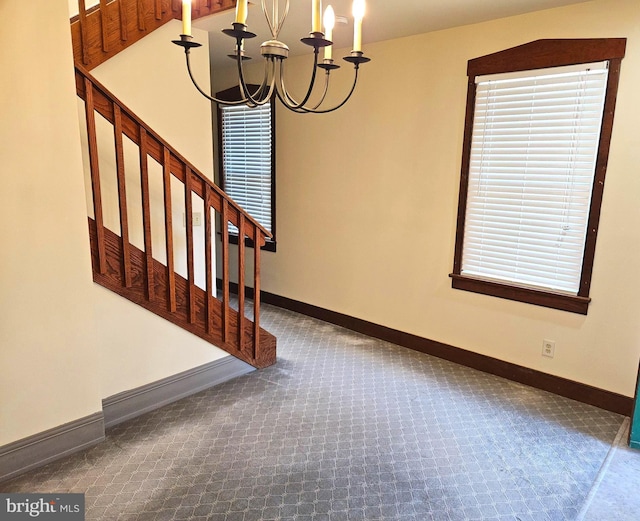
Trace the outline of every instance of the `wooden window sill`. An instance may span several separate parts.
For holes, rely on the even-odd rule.
[[[477,279],[453,273],[449,275],[452,279],[452,288],[483,294],[560,310],[585,315],[587,314],[589,304],[591,300],[589,297],[584,297],[571,295],[561,294],[528,288],[519,287],[501,283]]]

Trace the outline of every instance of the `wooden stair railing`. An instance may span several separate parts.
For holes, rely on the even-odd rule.
[[[76,65],[76,87],[78,96],[85,101],[94,219],[89,218],[94,279],[98,283],[210,342],[257,368],[265,367],[275,363],[276,338],[260,327],[260,248],[271,235],[227,195],[146,125],[84,69]],[[96,112],[113,126],[120,236],[105,227],[96,124]],[[127,202],[123,136],[138,146],[144,252],[131,244],[129,237],[129,210]],[[239,237],[245,237],[253,241],[254,287],[252,320],[245,316],[245,240],[238,240],[238,285],[237,312],[231,305],[229,289],[230,273],[229,222],[237,228]],[[162,167],[166,265],[153,257],[149,171],[149,157]],[[172,219],[172,178],[183,183],[186,235],[187,278],[182,278],[175,270],[174,229]],[[199,259],[199,266],[204,266],[206,288],[201,288],[195,284],[195,271],[192,194],[197,194],[202,200],[204,211],[204,259]],[[216,235],[216,222],[220,223],[220,236],[222,299],[215,298],[216,276],[213,272],[212,245]]]
[[[173,19],[181,19],[181,0],[100,0],[98,4],[88,9],[85,0],[78,0],[78,14],[71,19],[71,24],[74,58],[75,64],[81,64],[87,71],[92,69],[142,38],[147,34]],[[235,7],[236,0],[192,0],[192,18],[196,19],[230,9]]]

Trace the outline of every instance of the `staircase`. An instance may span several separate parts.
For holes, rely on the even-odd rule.
[[[271,365],[276,361],[276,338],[260,326],[260,247],[252,247],[253,267],[253,306],[245,299],[245,272],[247,250],[243,239],[238,241],[237,256],[232,255],[229,246],[229,224],[236,226],[239,235],[255,246],[262,246],[271,235],[224,192],[143,122],[89,73],[83,62],[94,67],[141,37],[131,35],[130,26],[131,13],[139,13],[137,24],[145,27],[144,33],[151,31],[150,14],[157,23],[156,27],[174,17],[177,2],[156,0],[125,0],[101,1],[97,8],[86,12],[83,0],[79,0],[80,15],[71,21],[76,60],[75,73],[77,94],[84,102],[93,214],[89,219],[93,274],[95,282],[215,345],[259,369]],[[115,158],[114,172],[102,172],[105,134],[98,132],[97,120],[109,127],[113,142],[109,155]],[[193,0],[194,16],[229,7],[231,2],[224,0]],[[229,295],[231,265],[237,266],[237,298]],[[103,31],[114,21],[117,12],[120,44]],[[138,167],[132,173],[125,158],[134,146]],[[176,195],[180,198],[185,223],[175,223]],[[134,209],[131,194],[127,195],[133,179],[140,194]],[[105,214],[116,213],[117,225],[106,223]],[[105,192],[108,176],[113,176],[113,190]],[[99,19],[101,37],[97,39],[93,28]],[[214,245],[219,254],[218,263],[214,258]],[[221,287],[220,294],[215,293],[217,284]]]
[[[91,70],[169,21],[181,18],[182,0],[100,0],[98,4],[88,9],[85,0],[78,0],[79,14],[71,19],[71,28],[75,63],[81,65],[87,70]],[[235,6],[235,0],[192,0],[192,18],[195,19],[230,9]]]

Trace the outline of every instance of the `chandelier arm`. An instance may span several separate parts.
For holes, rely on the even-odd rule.
[[[317,109],[322,104],[325,99],[328,92],[329,82],[329,73],[328,70],[325,77],[325,81],[322,95],[318,103],[310,109],[313,110]],[[300,107],[302,108],[293,111],[297,113],[306,113],[310,111],[310,110],[304,107]]]
[[[268,82],[268,75],[266,69],[264,74],[263,79],[261,83],[251,95],[252,96],[260,98],[265,91],[266,86]],[[238,76],[238,86],[240,93],[241,97],[247,99],[246,105],[251,108],[257,107],[258,105],[254,103],[246,96],[244,91],[243,86],[240,80],[240,76]]]
[[[284,107],[291,111],[297,114],[306,114],[308,111],[303,107],[295,108],[299,105],[295,100],[294,101],[281,80],[276,89],[276,95]]]
[[[228,101],[219,99],[208,94],[199,86],[195,79],[191,68],[190,61],[190,54],[187,49],[185,53],[186,57],[186,63],[189,76],[193,84],[196,88],[200,94],[201,94],[206,98],[211,101],[223,105],[241,105],[246,104],[248,100],[244,99],[236,101]]]
[[[329,82],[329,78],[330,74],[329,71],[326,71],[325,78],[325,82],[324,86],[323,93],[318,103],[313,107],[312,106],[312,110],[318,109],[325,99],[328,92]]]
[[[291,96],[288,92],[285,86],[284,81],[284,76],[283,67],[281,62],[279,70],[279,75],[278,88],[276,91],[281,102],[288,108],[295,106],[297,103]],[[281,92],[282,95],[280,95],[280,90]]]
[[[343,101],[331,108],[327,109],[322,109],[318,110],[314,108],[303,108],[305,113],[322,114],[329,113],[339,109],[340,108],[345,105],[352,95],[355,90],[357,84],[358,76],[358,72],[359,68],[355,66],[355,71],[354,80],[350,90],[346,97],[343,100]]]
[[[282,78],[282,70],[280,70],[280,79],[276,86],[275,93],[277,97],[284,107],[294,112],[301,113],[301,110],[297,110],[290,108],[296,105],[296,101],[292,100],[283,83]]]
[[[281,80],[280,85],[283,92],[283,96],[278,96],[283,105],[289,110],[295,113],[303,114],[307,112],[305,108],[299,104],[292,97],[287,90],[283,82]]]
[[[291,102],[286,104],[288,109],[295,111],[299,109],[306,111],[305,105],[311,96],[315,84],[316,76],[317,76],[319,48],[317,46],[314,50],[314,62],[312,75],[308,90],[302,102],[297,103],[287,91],[284,80],[284,62],[281,62],[280,67],[280,83],[286,98]]]
[[[264,104],[270,102],[274,92],[276,83],[275,80],[275,63],[273,59],[268,61],[268,65],[271,71],[272,72],[265,71],[265,79],[264,84],[261,88],[261,96],[266,93],[265,100]],[[267,83],[269,83],[268,92],[267,91]],[[270,77],[270,81],[266,80]]]
[[[267,67],[265,71],[262,85],[257,90],[254,94],[250,93],[245,81],[241,55],[238,52],[236,58],[241,91],[241,96],[246,99],[243,102],[253,108],[263,105],[269,102],[269,99],[273,90],[273,82],[272,80],[268,96],[262,97],[264,86],[266,86],[268,76],[269,76]],[[241,46],[241,40],[239,37],[237,45],[238,50]],[[257,99],[253,97],[257,95]]]
[[[238,51],[236,54],[236,61],[238,69],[238,76],[240,92],[240,97],[246,99],[246,105],[251,108],[254,108],[258,106],[258,104],[249,92],[246,83],[245,83],[242,65],[242,57]],[[241,48],[242,40],[239,36],[237,42],[236,49],[238,50]],[[266,69],[265,74],[263,78],[263,85],[266,80]],[[261,90],[261,86],[257,91],[258,95]]]
[[[291,111],[295,113],[304,114],[305,110],[298,108],[299,109],[293,108],[298,104],[291,97],[286,88],[281,80],[277,85],[275,92],[277,97],[284,107]]]
[[[276,91],[278,98],[283,105],[289,110],[295,113],[302,114],[309,112],[305,107],[300,106],[292,97],[287,90],[282,77],[283,73],[281,69],[280,74],[281,77],[278,86],[280,87]]]
[[[254,108],[258,106],[258,105],[251,101],[251,99],[247,98],[243,89],[243,87],[241,83],[239,81],[239,85],[238,85],[240,93],[240,97],[246,100],[245,105],[250,108]]]

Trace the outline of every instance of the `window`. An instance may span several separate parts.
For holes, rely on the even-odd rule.
[[[222,188],[260,224],[273,234],[273,239],[268,239],[263,249],[275,251],[275,113],[273,101],[262,106],[253,109],[243,105],[237,106],[218,106],[218,131],[220,183]],[[230,100],[238,99],[240,89],[236,87],[219,93],[217,97]],[[230,240],[237,243],[237,229],[230,224]],[[247,239],[247,245],[252,246],[252,242]]]
[[[542,40],[470,61],[468,65],[469,84],[455,253],[452,287],[583,314],[588,310],[591,277],[620,66],[626,43],[624,39],[596,40]]]

